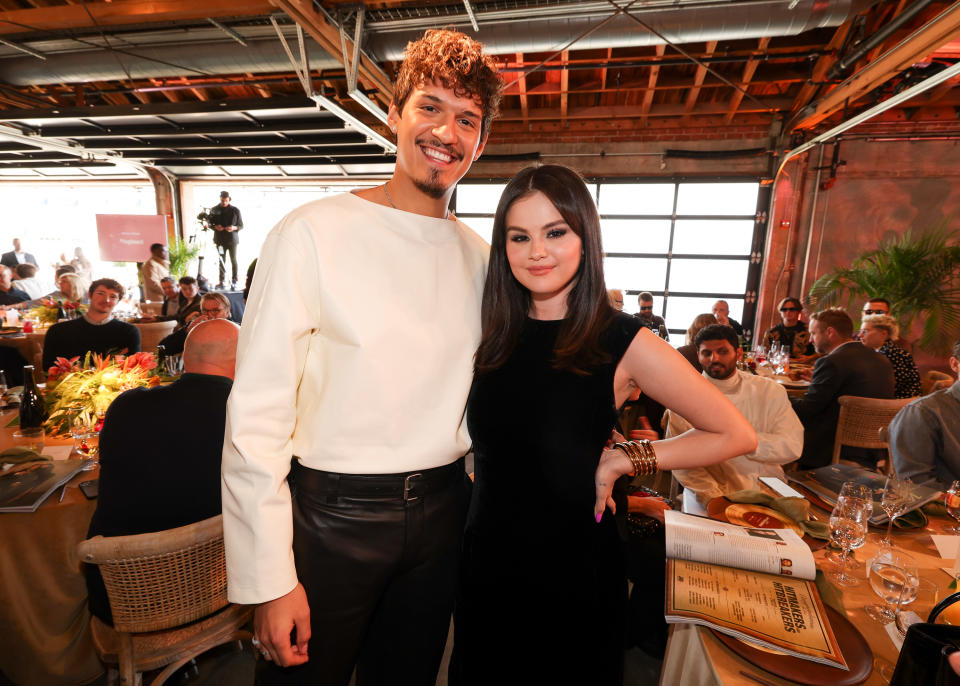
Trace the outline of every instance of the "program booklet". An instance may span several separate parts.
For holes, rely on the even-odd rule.
[[[0,513],[15,512],[34,512],[58,488],[62,486],[82,470],[85,464],[84,460],[37,460],[16,465],[0,473]]]
[[[816,570],[812,552],[796,533],[787,529],[754,529],[715,521],[668,510],[665,514],[667,567],[665,616],[668,623],[697,623],[759,646],[842,669],[847,668],[814,581]]]
[[[836,504],[842,484],[847,481],[852,481],[869,487],[874,492],[873,515],[869,520],[870,525],[879,526],[886,524],[889,518],[883,510],[880,503],[885,482],[886,476],[860,467],[839,463],[813,469],[787,473],[787,479],[810,491],[830,505]],[[911,493],[908,505],[901,514],[917,509],[939,497],[940,491],[926,486],[911,484]]]

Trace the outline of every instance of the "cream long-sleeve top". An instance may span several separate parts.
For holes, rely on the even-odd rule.
[[[704,372],[703,376],[716,386],[748,420],[758,434],[758,447],[754,452],[738,456],[708,467],[684,470],[674,470],[673,474],[684,487],[693,490],[702,504],[706,504],[712,498],[740,490],[758,488],[760,476],[784,477],[782,465],[798,459],[803,447],[803,426],[791,406],[786,390],[776,382],[750,373],[737,370],[729,379],[714,379]],[[677,436],[692,428],[690,423],[673,411],[668,411],[669,415],[665,437]]]
[[[289,213],[269,234],[260,254],[239,337],[236,377],[228,402],[223,458],[223,511],[229,600],[243,604],[261,603],[287,594],[297,583],[292,548],[291,498],[286,479],[294,455],[304,467],[340,473],[373,474],[416,471],[450,464],[468,451],[470,441],[462,418],[472,378],[472,359],[480,339],[480,306],[489,246],[460,221],[426,217],[375,204],[348,193],[311,202]]]

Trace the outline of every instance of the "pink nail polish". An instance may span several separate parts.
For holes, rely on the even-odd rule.
[[[603,514],[603,512],[601,511],[595,515],[596,522],[598,523],[601,521]]]

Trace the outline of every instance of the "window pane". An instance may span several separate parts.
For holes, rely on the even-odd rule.
[[[601,224],[603,248],[606,253],[667,253],[669,246],[670,220],[662,220],[602,219]]]
[[[605,281],[608,289],[615,288],[640,291],[649,290],[664,291],[667,259],[627,258],[604,258]]]
[[[494,221],[493,217],[469,217],[461,220],[485,240],[488,244],[491,243],[493,226]]]
[[[500,197],[506,184],[462,184],[457,187],[455,213],[484,213],[493,215],[496,210]]]
[[[673,250],[674,254],[709,254],[732,255],[749,255],[753,239],[754,222],[750,220],[677,220],[675,230]]]
[[[759,184],[754,182],[747,183],[696,183],[680,184],[678,198],[677,214],[712,215],[754,215],[757,211],[756,207]]]
[[[671,266],[670,291],[687,292],[712,292],[743,293],[745,289],[749,260],[710,260],[674,259]]]
[[[674,184],[601,184],[599,194],[599,209],[601,214],[664,215],[671,215],[673,211],[674,189]]]
[[[670,295],[667,302],[667,314],[665,318],[669,329],[677,329],[685,331],[693,322],[698,315],[712,312],[712,307],[717,298],[696,298],[678,297]],[[686,343],[683,336],[680,336],[680,345]],[[674,342],[672,337],[670,342]]]

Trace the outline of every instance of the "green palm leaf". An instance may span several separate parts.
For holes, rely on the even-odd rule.
[[[870,297],[883,297],[891,301],[891,313],[899,322],[904,332],[909,332],[916,320],[924,321],[919,346],[936,354],[944,353],[960,335],[960,233],[948,229],[949,218],[918,234],[909,229],[901,237],[883,241],[877,249],[863,254],[846,268],[839,268],[820,277],[812,286],[809,295],[814,307],[837,305],[850,309],[855,302]]]

